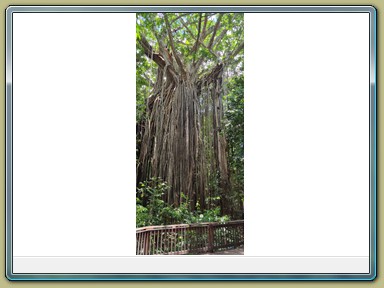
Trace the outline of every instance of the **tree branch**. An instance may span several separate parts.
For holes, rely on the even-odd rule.
[[[229,60],[234,58],[238,53],[244,49],[244,42],[242,42],[234,51],[227,56],[224,62],[228,63]]]
[[[199,18],[198,29],[198,33],[196,39],[198,40],[195,43],[195,44],[192,50],[192,53],[195,53],[198,49],[198,48],[200,41],[201,24],[202,17],[202,13],[201,13]]]
[[[168,34],[169,39],[170,43],[173,53],[174,56],[182,74],[183,75],[185,75],[185,71],[183,67],[183,65],[180,59],[174,46],[174,44],[171,29],[168,18],[166,13],[163,13],[164,17]]]
[[[187,16],[191,13],[184,13],[182,14],[181,14],[174,19],[172,20],[171,24],[172,24],[178,20],[179,19],[185,16]]]
[[[165,60],[164,59],[159,53],[155,53],[154,49],[153,48],[143,34],[141,34],[139,38],[137,40],[139,44],[140,44],[144,51],[144,53],[147,57],[155,62],[161,69],[165,68],[166,64]],[[174,81],[177,77],[174,69],[172,66],[168,66],[167,73]]]
[[[214,80],[215,80],[218,75],[222,72],[224,65],[221,63],[220,63],[215,66],[214,66],[210,72],[206,73],[202,76],[200,77],[200,81],[206,83],[210,83]]]
[[[226,34],[228,30],[229,29],[224,29],[220,34],[214,41],[213,46],[212,44],[213,49],[219,44]]]
[[[218,18],[210,40],[208,47],[209,49],[211,48],[216,35],[218,29],[220,25],[221,19],[223,15],[224,14],[220,13]]]
[[[244,49],[244,42],[242,42],[234,51],[230,56],[233,57],[235,57],[240,51]]]
[[[205,16],[203,27],[203,32],[202,30],[201,36],[202,40],[205,38],[206,28],[208,20],[208,13],[206,13]]]
[[[137,39],[138,42],[144,50],[145,55],[156,63],[162,68],[166,67],[165,66],[165,62],[164,59],[159,55],[161,54],[155,53],[155,52],[153,48],[149,43],[143,34],[142,35],[141,33],[140,38]]]
[[[199,44],[208,50],[211,54],[217,58],[217,55],[211,50],[213,49],[209,49],[201,40],[195,38],[195,37],[192,32],[187,25],[187,23],[185,23],[182,19],[181,22],[186,29],[187,31],[196,42],[195,43],[199,42]]]
[[[202,35],[201,40],[204,41],[208,35],[212,33],[214,29],[215,26],[210,26],[206,31],[204,35]]]

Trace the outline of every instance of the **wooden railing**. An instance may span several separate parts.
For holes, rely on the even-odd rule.
[[[169,225],[163,226],[150,226],[136,229],[136,255],[163,255],[190,254],[209,253],[220,250],[235,248],[244,244],[244,220],[238,220],[236,221],[229,221],[225,223],[212,222],[206,223]]]

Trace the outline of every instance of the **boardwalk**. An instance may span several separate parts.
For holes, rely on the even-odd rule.
[[[205,255],[244,255],[244,247],[239,247],[241,248],[227,250],[219,251],[212,253],[202,254]]]
[[[156,226],[149,226],[136,229],[136,255],[183,255],[187,254],[192,255],[244,255],[243,248],[235,249],[232,248],[244,246],[244,220],[235,220],[223,223],[219,222],[214,222],[187,224],[180,224]]]

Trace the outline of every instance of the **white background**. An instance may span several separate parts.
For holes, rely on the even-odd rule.
[[[96,13],[81,14],[45,13],[15,13],[14,17],[13,40],[14,89],[13,94],[13,166],[13,208],[13,240],[15,256],[118,256],[127,256],[135,253],[135,150],[135,15]]]
[[[369,256],[369,13],[297,14],[245,14],[245,256]],[[13,79],[14,131],[13,250],[14,256],[135,256],[135,14],[39,14],[15,13],[13,23]]]
[[[245,31],[245,195],[246,230],[245,237],[247,255],[272,256],[369,256],[369,13],[273,13],[247,15]]]

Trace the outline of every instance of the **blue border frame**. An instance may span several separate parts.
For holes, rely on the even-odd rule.
[[[6,97],[5,101],[6,107],[5,121],[6,125],[6,178],[6,277],[10,280],[22,280],[26,281],[33,280],[76,280],[99,280],[116,281],[127,280],[136,281],[140,280],[153,281],[171,281],[190,280],[201,281],[230,280],[234,281],[245,280],[273,280],[277,281],[296,280],[302,281],[313,280],[341,281],[345,280],[364,281],[375,280],[377,273],[377,168],[377,108],[376,87],[377,37],[376,8],[372,6],[9,6],[6,10]],[[12,165],[12,134],[12,107],[12,72],[12,25],[13,13],[52,13],[56,12],[65,13],[114,13],[157,12],[205,12],[207,11],[214,12],[277,13],[370,13],[370,19],[370,233],[370,273],[364,274],[230,274],[15,274],[12,270]]]

